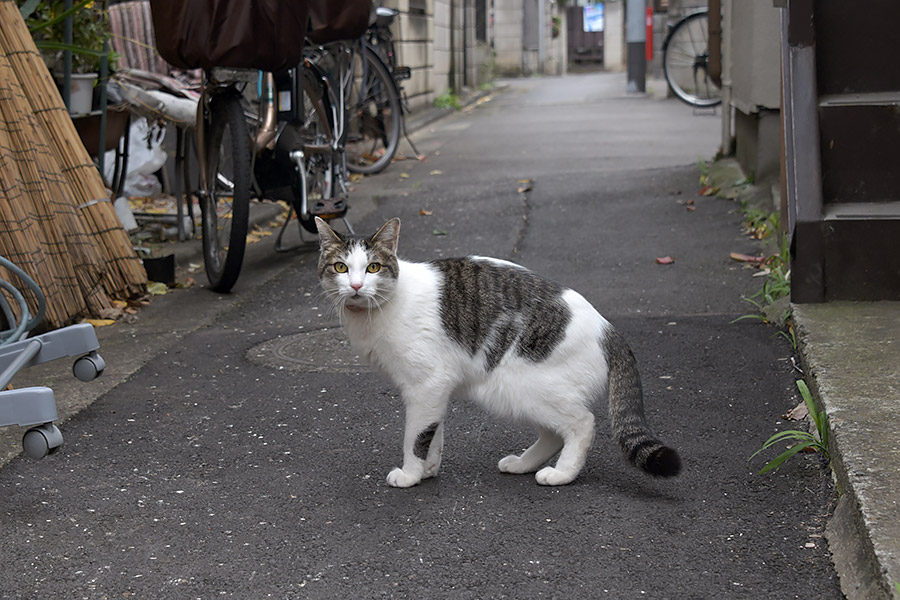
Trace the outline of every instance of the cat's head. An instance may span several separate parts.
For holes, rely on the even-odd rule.
[[[374,309],[389,300],[396,286],[399,269],[396,251],[398,242],[400,223],[399,218],[392,218],[371,237],[341,234],[332,229],[325,221],[317,217],[315,221],[318,229],[320,245],[318,273],[323,288],[338,310],[362,311]]]

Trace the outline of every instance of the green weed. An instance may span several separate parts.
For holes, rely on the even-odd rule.
[[[704,159],[702,157],[698,157],[696,163],[697,167],[700,172],[699,184],[702,186],[706,185],[708,181],[710,171],[710,167],[708,162]]]
[[[741,210],[744,216],[744,225],[746,233],[752,238],[761,240],[766,239],[778,232],[780,225],[780,215],[776,212],[768,212],[756,207],[748,206],[745,201],[742,205]]]
[[[445,92],[445,93],[437,97],[434,102],[434,106],[439,109],[450,108],[457,110],[461,110],[462,106],[459,96],[450,92]]]
[[[828,448],[829,432],[827,417],[824,411],[819,412],[816,407],[805,381],[801,379],[795,382],[806,405],[811,419],[815,425],[817,436],[806,431],[794,430],[782,431],[770,437],[761,447],[749,457],[748,462],[762,452],[778,444],[788,441],[796,442],[782,453],[767,463],[757,474],[763,474],[778,468],[789,458],[802,451],[811,451],[818,452],[827,460],[829,456]]]
[[[790,296],[791,287],[790,272],[790,258],[789,243],[785,234],[780,244],[778,253],[768,257],[760,266],[765,275],[762,288],[752,295],[743,299],[758,309],[758,314],[751,314],[745,315],[734,320],[757,319],[767,323],[773,322],[780,327],[789,322],[790,306],[786,304],[783,313],[773,318],[771,307],[781,300]],[[796,348],[796,342],[792,328],[788,333],[782,332],[792,344]]]

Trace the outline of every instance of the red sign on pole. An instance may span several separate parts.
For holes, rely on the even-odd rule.
[[[645,45],[646,49],[646,58],[647,62],[652,61],[653,57],[653,9],[649,5],[646,9],[645,25],[646,27],[646,41]]]

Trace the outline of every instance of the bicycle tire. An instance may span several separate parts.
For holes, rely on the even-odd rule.
[[[240,97],[237,92],[231,91],[215,95],[210,102],[206,138],[206,187],[199,196],[202,220],[202,240],[205,269],[211,290],[222,293],[229,292],[238,280],[245,251],[249,220],[249,206],[251,189],[249,136]]]
[[[699,107],[712,107],[721,104],[721,92],[709,76],[708,67],[708,10],[701,10],[686,15],[670,30],[663,44],[663,69],[668,86],[679,99],[689,105]]]
[[[345,146],[348,170],[354,173],[373,174],[383,171],[391,162],[396,154],[400,142],[402,111],[399,94],[395,81],[384,63],[370,47],[365,46],[361,53],[355,53],[353,64],[354,74],[347,99],[347,136]],[[361,80],[363,71],[367,74],[364,84]],[[361,60],[365,61],[365,71]]]

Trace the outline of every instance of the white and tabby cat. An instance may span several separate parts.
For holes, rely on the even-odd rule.
[[[325,292],[334,304],[353,349],[390,378],[399,389],[406,409],[402,467],[391,470],[386,479],[391,486],[408,487],[437,474],[441,459],[445,416],[451,395],[458,394],[473,398],[492,412],[538,427],[539,439],[519,456],[509,455],[498,462],[499,471],[511,473],[536,472],[537,483],[560,486],[574,480],[581,470],[594,437],[593,404],[608,396],[612,433],[630,462],[653,476],[671,477],[680,473],[679,453],[660,442],[649,429],[644,416],[641,384],[634,358],[624,339],[581,295],[510,262],[482,257],[438,260],[425,263],[407,262],[396,257],[400,220],[393,218],[371,237],[340,235],[317,217],[321,251],[317,270]],[[558,452],[556,466],[543,466]]]

